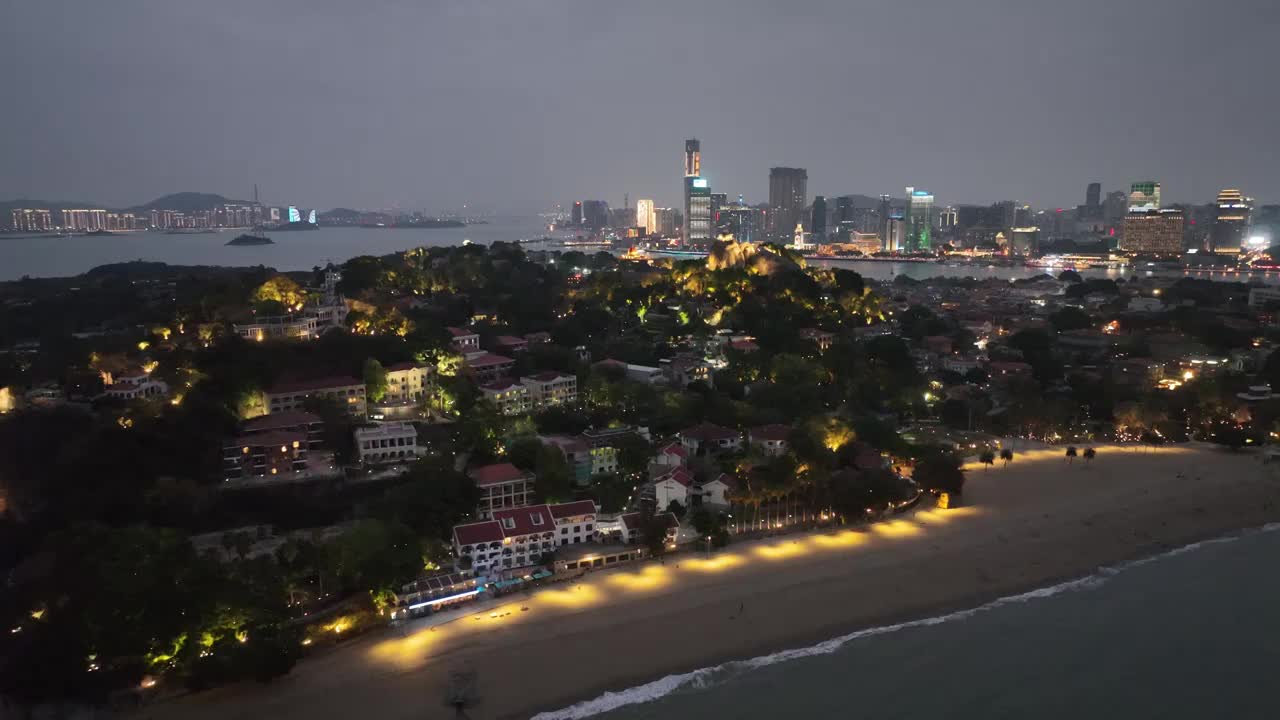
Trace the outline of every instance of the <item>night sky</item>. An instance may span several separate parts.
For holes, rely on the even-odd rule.
[[[703,142],[703,169],[714,190],[764,202],[770,165],[807,167],[810,194],[896,193],[909,184],[933,190],[939,203],[1021,200],[1045,206],[1082,204],[1087,182],[1101,181],[1105,193],[1145,178],[1160,180],[1168,201],[1207,202],[1224,186],[1238,186],[1262,203],[1280,200],[1275,133],[1280,106],[1277,81],[1280,4],[1272,0],[909,1],[607,0],[0,0],[0,67],[6,69],[0,113],[0,196],[132,205],[181,189],[248,198],[256,181],[264,202],[329,207],[537,211],[578,198],[679,203],[683,139],[697,136]]]

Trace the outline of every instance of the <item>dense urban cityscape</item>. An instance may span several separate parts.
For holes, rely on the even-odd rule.
[[[13,65],[0,182],[0,718],[459,718],[1097,717],[1270,718],[1280,531],[1280,195],[1263,149],[1272,106],[1264,54],[1277,9],[1173,3],[1159,12],[1090,0],[1069,7],[799,3],[385,3],[231,4],[217,11],[127,1],[79,5],[74,38],[5,29],[67,26],[67,8],[16,6],[0,31],[0,56]]]

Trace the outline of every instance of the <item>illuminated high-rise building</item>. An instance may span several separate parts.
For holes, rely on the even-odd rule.
[[[895,251],[897,248],[896,244],[892,243],[890,222],[892,211],[892,200],[890,196],[886,194],[881,194],[879,204],[877,210],[878,232],[882,244],[882,248],[886,251]]]
[[[685,177],[701,177],[700,142],[698,139],[688,139],[685,144],[684,169]]]
[[[1159,210],[1161,206],[1160,196],[1161,192],[1161,184],[1154,181],[1132,182],[1128,203],[1129,212],[1140,211]]]
[[[1144,255],[1181,255],[1183,248],[1183,236],[1185,220],[1184,212],[1179,209],[1148,209],[1132,211],[1125,216],[1120,247],[1124,251]]]
[[[958,212],[954,207],[948,206],[941,211],[938,216],[938,227],[943,230],[947,230],[955,228],[958,223]]]
[[[807,172],[804,168],[776,167],[770,169],[769,185],[770,235],[772,239],[787,242],[792,241],[795,226],[802,221],[804,209],[807,205]]]
[[[904,210],[903,219],[905,227],[904,232],[904,249],[908,252],[928,252],[932,250],[932,218],[933,196],[926,191],[907,186],[906,191],[906,206]]]
[[[1249,219],[1251,209],[1248,201],[1238,189],[1225,189],[1217,194],[1214,220],[1209,239],[1209,250],[1214,253],[1229,254],[1236,254],[1240,253],[1248,235]]]
[[[1102,215],[1101,194],[1101,183],[1094,182],[1088,184],[1086,191],[1086,202],[1084,208],[1084,217],[1091,220],[1100,219]]]
[[[683,239],[686,244],[704,245],[712,241],[712,203],[710,186],[706,178],[701,176],[700,140],[690,139],[685,143],[684,166],[684,210]]]
[[[638,199],[636,207],[636,225],[642,228],[646,234],[655,234],[657,231],[657,222],[654,203],[652,199]]]
[[[711,191],[706,178],[695,176],[687,176],[684,180],[685,185],[684,240],[687,245],[703,245],[709,243],[712,239]]]
[[[11,210],[11,220],[10,229],[25,232],[43,232],[53,229],[52,213],[49,209],[37,208],[16,208]]]
[[[583,205],[581,201],[575,201],[572,206],[571,219],[571,224],[574,226],[581,226],[583,223]]]

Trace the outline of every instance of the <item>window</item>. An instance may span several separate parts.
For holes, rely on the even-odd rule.
[[[588,524],[586,525],[585,526],[585,531],[590,532],[594,529],[592,524]]]
[[[581,526],[576,524],[573,528],[573,532],[576,533],[580,533],[581,531]]]
[[[561,535],[567,535],[568,533],[568,527],[564,527],[560,529]]]
[[[530,515],[531,523],[535,526],[541,526],[543,523],[543,518],[540,513],[531,513]]]
[[[515,523],[513,518],[509,517],[504,517],[502,520],[502,525],[504,529],[510,530],[515,528]]]

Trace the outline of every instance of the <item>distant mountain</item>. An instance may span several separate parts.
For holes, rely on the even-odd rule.
[[[131,209],[147,211],[155,209],[162,209],[189,212],[208,210],[227,204],[248,204],[247,201],[229,199],[217,194],[193,192],[182,192],[163,196],[146,204]]]

